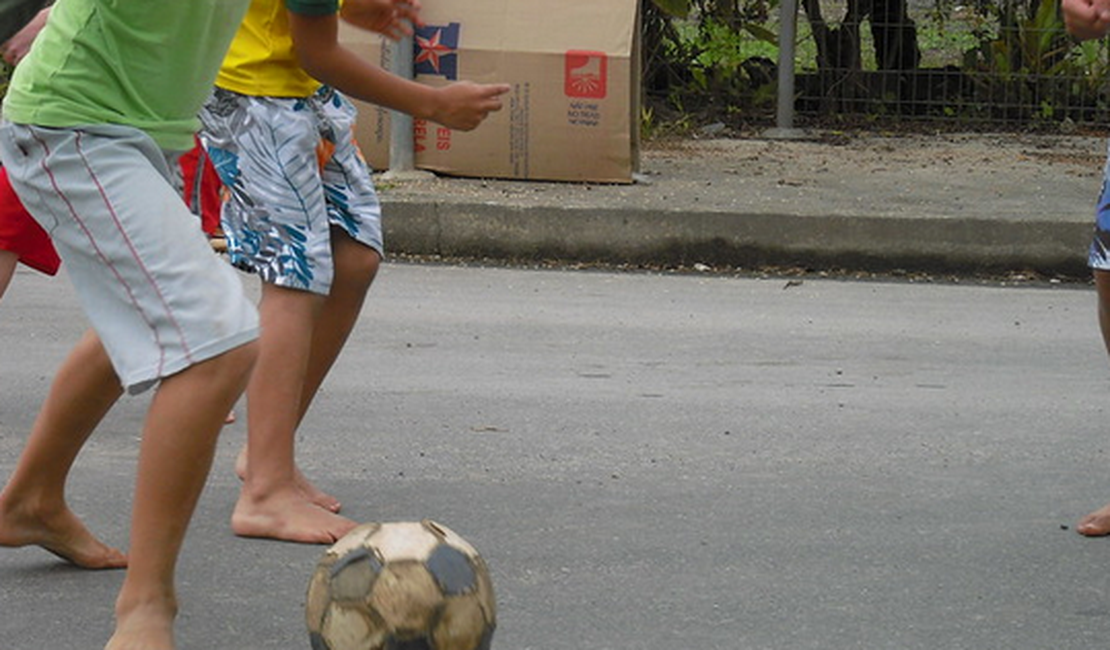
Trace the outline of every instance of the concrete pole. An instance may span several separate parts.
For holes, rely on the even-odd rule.
[[[383,178],[393,181],[400,180],[420,180],[435,177],[432,173],[416,169],[414,158],[414,128],[413,119],[410,115],[390,110],[391,133],[389,167]],[[405,36],[392,43],[392,55],[390,65],[390,72],[404,79],[414,79],[413,50],[413,41],[411,36]]]
[[[803,134],[801,130],[794,128],[795,64],[795,45],[797,30],[797,0],[780,0],[780,31],[778,39],[779,48],[778,65],[778,86],[776,127],[765,132],[765,137],[786,139],[801,137]]]

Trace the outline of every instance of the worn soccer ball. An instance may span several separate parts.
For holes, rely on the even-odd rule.
[[[496,623],[496,611],[492,584],[484,561],[473,546],[445,526],[430,520],[418,522],[369,523],[357,527],[324,552],[307,587],[306,619],[312,650],[489,650]]]

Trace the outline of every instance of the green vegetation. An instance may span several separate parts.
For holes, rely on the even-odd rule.
[[[1110,123],[1110,51],[1105,40],[1078,43],[1066,35],[1056,0],[988,0],[958,5],[952,0],[936,0],[930,9],[916,8],[912,14],[905,0],[800,0],[795,48],[796,108],[806,119],[829,122],[924,119],[998,128],[1039,128],[1067,122],[1102,127]],[[668,123],[684,129],[719,121],[736,128],[773,119],[777,94],[778,32],[778,0],[651,0],[644,7],[647,110],[651,131],[665,130]]]

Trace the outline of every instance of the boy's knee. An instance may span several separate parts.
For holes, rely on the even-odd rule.
[[[258,355],[259,345],[256,339],[231,349],[215,357],[210,360],[214,373],[227,378],[237,384],[245,380],[252,370]]]
[[[1096,290],[1100,304],[1104,306],[1110,303],[1110,271],[1095,269],[1093,274]]]
[[[245,366],[244,372],[249,374],[259,353],[259,342],[255,339],[229,351],[229,354],[233,354],[237,357],[232,360],[236,365]]]
[[[336,281],[358,285],[365,289],[373,282],[382,261],[382,257],[376,250],[357,243],[342,255],[336,258]]]
[[[376,274],[382,261],[381,255],[375,250],[367,248],[358,258],[358,265],[361,276],[365,277],[368,281],[372,281]]]

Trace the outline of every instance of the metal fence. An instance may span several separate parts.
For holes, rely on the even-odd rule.
[[[738,2],[731,5],[739,10],[724,21],[695,13],[680,19],[664,14],[648,0],[644,16],[646,119],[660,123],[677,120],[728,126],[863,125],[920,128],[923,121],[937,127],[977,129],[1103,130],[1110,125],[1110,49],[1105,41],[1077,42],[1065,33],[1056,0],[989,1],[972,0],[966,5],[938,0],[782,0],[774,6]]]

